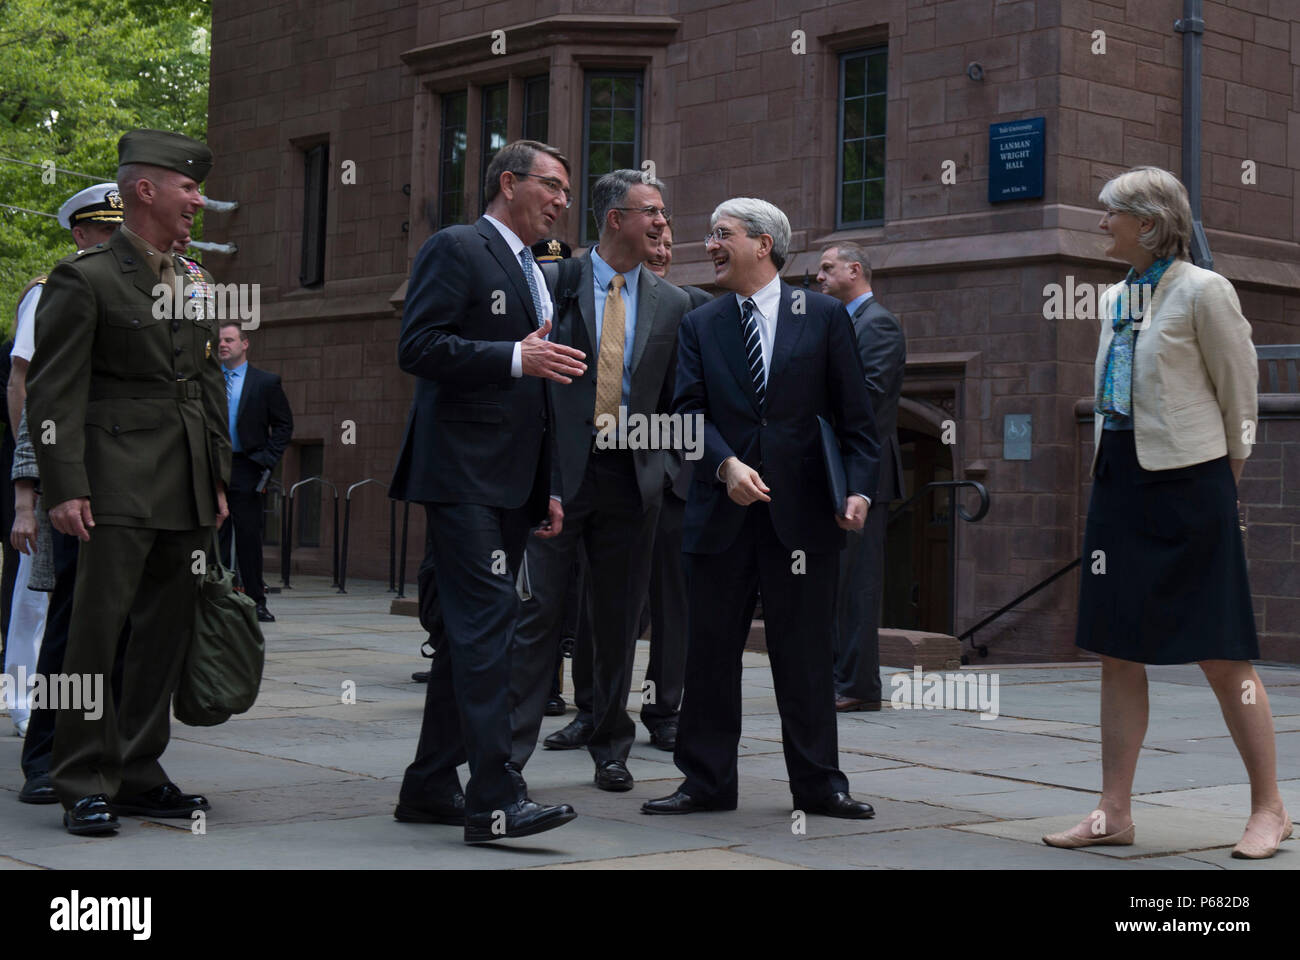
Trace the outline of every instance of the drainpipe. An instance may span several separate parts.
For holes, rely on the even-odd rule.
[[[1174,31],[1182,34],[1183,48],[1182,151],[1182,179],[1188,191],[1193,221],[1190,255],[1195,264],[1206,269],[1213,269],[1213,259],[1201,218],[1201,132],[1202,110],[1201,90],[1202,72],[1202,35],[1205,29],[1201,0],[1184,0],[1183,17],[1174,23]]]

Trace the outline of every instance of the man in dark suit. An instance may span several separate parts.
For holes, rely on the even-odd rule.
[[[671,752],[675,749],[684,680],[687,632],[687,596],[682,544],[682,526],[694,463],[683,458],[666,458],[663,502],[656,532],[649,596],[649,609],[651,626],[650,653],[644,688],[654,693],[642,704],[641,719],[649,731],[652,746]],[[662,232],[656,254],[646,263],[647,269],[666,280],[672,261],[673,235],[671,223]],[[693,309],[713,300],[712,295],[699,287],[683,286]]]
[[[258,621],[274,623],[275,617],[267,610],[263,574],[264,477],[268,478],[287,448],[293,433],[292,413],[279,376],[254,367],[247,361],[248,339],[238,322],[222,323],[218,348],[225,379],[229,430],[233,452],[228,500],[232,523],[224,525],[221,532],[221,552],[231,567],[235,566],[231,553],[232,530],[239,574],[245,593],[255,601]]]
[[[871,805],[853,799],[838,764],[831,635],[838,555],[846,529],[860,529],[877,486],[878,448],[871,409],[846,310],[829,296],[792,289],[779,278],[790,243],[790,224],[780,209],[762,200],[736,197],[715,208],[706,244],[719,286],[733,292],[689,313],[680,328],[675,412],[703,418],[704,456],[696,465],[684,522],[683,541],[688,563],[689,621],[685,693],[674,760],[687,779],[671,796],[645,803],[643,813],[673,814],[736,809],[738,792],[737,751],[741,730],[741,660],[759,590],[762,594],[768,649],[782,725],[784,753],[796,810],[853,819],[873,816]],[[817,416],[834,422],[849,491],[842,504],[830,504]]]
[[[432,565],[444,635],[431,664],[421,734],[414,761],[406,771],[394,817],[410,822],[463,824],[467,843],[530,835],[568,823],[576,815],[569,805],[544,806],[531,801],[506,766],[510,756],[510,655],[519,603],[514,585],[530,527],[540,523],[539,537],[555,536],[563,529],[563,508],[550,494],[553,417],[547,379],[566,384],[586,372],[582,351],[548,341],[552,307],[529,245],[547,234],[571,202],[568,161],[553,147],[527,139],[505,145],[491,161],[485,181],[486,214],[474,224],[448,227],[427,240],[415,258],[408,287],[399,342],[399,366],[419,379],[390,490],[392,498],[422,502],[433,547]],[[462,795],[456,767],[468,759],[471,777]]]
[[[873,296],[868,254],[856,243],[844,243],[823,250],[818,276],[822,291],[845,304],[851,318],[881,443],[880,481],[875,502],[861,533],[850,533],[840,559],[835,634],[836,711],[880,710],[882,689],[879,665],[879,629],[883,594],[884,552],[889,503],[903,495],[902,467],[896,428],[899,400],[906,362],[906,341],[897,319]]]
[[[616,170],[600,178],[591,189],[592,205],[601,227],[599,244],[582,257],[546,270],[557,301],[556,338],[597,359],[584,376],[554,393],[558,456],[551,491],[563,498],[566,524],[557,538],[529,543],[528,562],[533,600],[524,603],[512,653],[513,763],[522,769],[535,748],[557,648],[557,622],[562,615],[573,563],[580,544],[585,546],[590,581],[592,666],[592,721],[587,746],[595,764],[594,781],[599,789],[619,792],[633,789],[633,778],[625,763],[636,733],[626,709],[639,619],[647,589],[656,523],[663,493],[664,459],[680,452],[664,449],[651,417],[670,413],[678,324],[689,307],[689,296],[642,267],[653,254],[668,220],[659,182],[635,170]],[[633,431],[638,422],[645,422],[639,441]]]

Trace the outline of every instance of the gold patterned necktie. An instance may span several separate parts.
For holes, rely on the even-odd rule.
[[[596,418],[607,412],[617,419],[622,393],[626,320],[624,304],[620,292],[626,278],[621,274],[616,274],[611,281],[604,308],[597,367],[596,401],[594,413]]]

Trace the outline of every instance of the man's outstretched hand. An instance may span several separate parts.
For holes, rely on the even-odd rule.
[[[573,378],[581,376],[586,370],[585,353],[572,347],[549,341],[545,339],[552,327],[549,318],[543,325],[535,330],[521,341],[521,367],[523,375],[547,378],[563,384],[570,384]]]

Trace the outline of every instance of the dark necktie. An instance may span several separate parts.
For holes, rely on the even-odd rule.
[[[753,299],[745,299],[742,308],[742,329],[748,362],[760,408],[765,404],[765,374],[760,336],[757,322],[753,316],[755,305]]]

